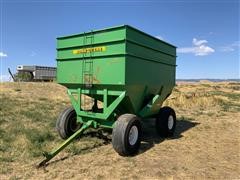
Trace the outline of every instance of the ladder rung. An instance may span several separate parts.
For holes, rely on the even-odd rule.
[[[84,36],[87,38],[93,38],[93,36],[89,35],[91,36]]]
[[[92,69],[83,69],[82,72],[93,72]]]

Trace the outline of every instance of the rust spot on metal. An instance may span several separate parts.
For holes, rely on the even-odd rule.
[[[84,75],[84,82],[87,84],[92,84],[92,83],[96,84],[100,84],[100,82],[97,78],[96,76],[88,75]]]
[[[73,75],[70,75],[69,81],[70,83],[74,83],[77,82],[78,77],[76,75],[72,74]]]
[[[100,81],[95,77],[97,76],[93,76],[93,82],[96,84],[100,84]]]
[[[109,59],[108,64],[111,65],[116,63],[120,63],[121,61],[121,59],[117,58],[115,58],[110,60]]]
[[[96,75],[98,75],[99,74],[101,70],[100,66],[99,65],[96,69]]]

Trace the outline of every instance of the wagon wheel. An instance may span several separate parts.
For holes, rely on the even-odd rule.
[[[59,116],[56,123],[56,128],[59,134],[62,139],[65,139],[69,137],[75,132],[81,128],[82,124],[77,122],[77,116],[75,111],[73,107],[69,107],[62,111],[62,112]]]
[[[126,156],[133,155],[137,153],[139,149],[141,141],[141,137],[142,133],[141,124],[139,119],[136,115],[130,114],[124,114],[120,116],[119,116],[117,120],[113,129],[112,138],[112,143],[113,147],[118,154],[122,156]]]
[[[166,107],[161,108],[158,114],[157,113],[156,122],[156,129],[158,133],[161,137],[166,137],[173,136],[175,130],[176,124],[176,116],[175,111],[171,108],[166,106]]]

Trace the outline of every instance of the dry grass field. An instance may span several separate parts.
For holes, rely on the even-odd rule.
[[[160,139],[156,133],[154,125],[154,119],[145,120],[143,124],[144,128],[144,135],[139,154],[133,157],[121,157],[114,151],[109,140],[101,137],[95,130],[89,130],[79,139],[75,141],[55,158],[44,168],[36,169],[36,164],[42,159],[41,154],[43,150],[50,150],[62,142],[55,129],[55,124],[57,116],[66,106],[70,105],[65,88],[54,83],[0,83],[0,179],[78,179],[82,178],[87,179],[240,179],[240,83],[229,82],[215,83],[203,81],[199,83],[180,83],[175,87],[174,91],[165,104],[173,107],[177,114],[177,123],[176,132],[173,138],[169,139]]]

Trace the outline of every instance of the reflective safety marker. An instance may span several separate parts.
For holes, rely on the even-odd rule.
[[[79,54],[86,53],[95,52],[99,52],[106,51],[106,46],[101,46],[97,47],[89,48],[85,48],[74,50],[71,52],[74,54]]]

